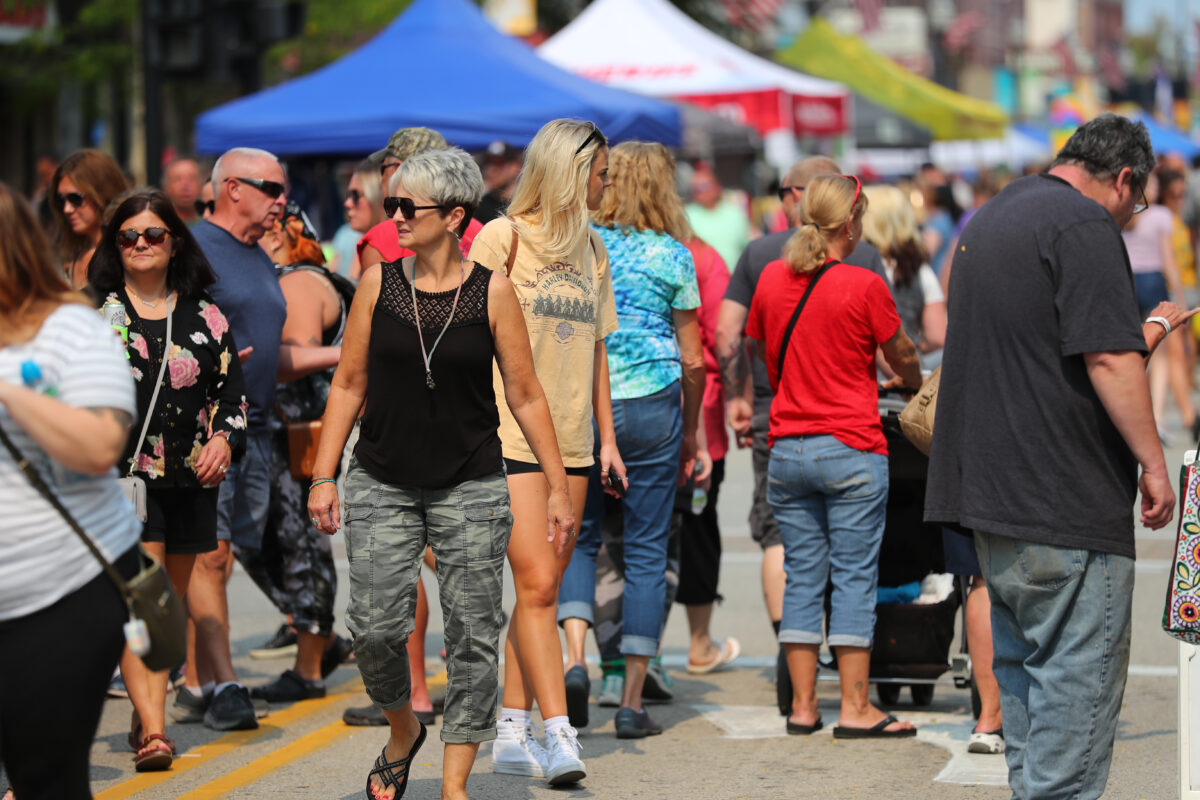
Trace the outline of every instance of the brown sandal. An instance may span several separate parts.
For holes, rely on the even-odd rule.
[[[153,733],[146,736],[139,744],[134,758],[135,772],[159,771],[169,769],[172,764],[176,751],[176,744],[162,733]]]

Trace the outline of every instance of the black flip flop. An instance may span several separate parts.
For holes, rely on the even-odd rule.
[[[886,730],[887,726],[899,721],[895,716],[889,714],[886,718],[870,728],[849,727],[840,725],[833,728],[833,737],[842,739],[887,738],[906,738],[915,736],[917,732],[915,728],[909,728],[891,731]]]
[[[387,762],[386,751],[386,744],[380,756],[376,759],[374,767],[368,774],[365,793],[368,800],[376,800],[371,788],[371,776],[379,775],[385,789],[391,786],[396,786],[396,790],[393,796],[393,800],[400,800],[406,790],[411,770],[411,762],[425,741],[427,733],[427,728],[424,724],[420,724],[420,732],[409,752],[405,758],[392,762]],[[402,778],[397,778],[394,770],[401,767],[405,770]]]
[[[824,728],[822,718],[818,718],[813,725],[808,725],[790,722],[790,720],[786,722],[786,732],[790,735],[810,735]]]

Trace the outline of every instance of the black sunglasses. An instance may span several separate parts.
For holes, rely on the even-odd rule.
[[[346,195],[346,199],[353,205],[357,205],[364,195],[357,189],[350,189]]]
[[[606,146],[608,141],[593,122],[588,122],[592,129],[575,152],[575,156],[579,154],[594,140],[598,140],[601,146]]]
[[[139,239],[144,237],[148,245],[155,246],[161,245],[169,235],[169,230],[165,228],[154,226],[141,231],[134,229],[123,229],[117,232],[116,239],[119,246],[123,248],[130,248],[135,247]]]
[[[285,192],[285,186],[278,182],[256,178],[235,177],[226,179],[226,181],[233,180],[254,187],[270,198],[275,199],[279,198]]]
[[[784,202],[791,195],[793,191],[804,191],[805,187],[801,185],[802,186],[787,186],[781,187],[777,190],[777,194],[781,202]]]
[[[412,198],[405,197],[386,197],[383,202],[383,207],[387,216],[393,219],[398,209],[405,220],[411,221],[414,217],[417,210],[432,209],[441,209],[445,207],[441,205],[416,205]]]
[[[87,198],[83,193],[77,192],[72,192],[68,193],[60,193],[56,195],[56,200],[59,208],[62,209],[68,203],[77,208],[81,207]]]
[[[207,212],[210,214],[215,212],[215,202],[212,200],[207,201],[197,200],[193,202],[197,214],[202,216]]]

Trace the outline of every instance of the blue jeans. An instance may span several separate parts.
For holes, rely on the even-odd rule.
[[[260,550],[269,510],[272,480],[271,432],[264,430],[247,433],[245,453],[241,459],[231,464],[225,477],[219,486],[217,540],[231,541],[234,551]]]
[[[625,581],[622,610],[624,628],[620,647],[622,655],[656,656],[664,620],[664,601],[666,590],[667,546],[682,444],[681,386],[678,381],[648,397],[613,401],[613,415],[618,448],[627,470],[628,494],[623,501]],[[585,515],[572,558],[565,571],[559,595],[558,619],[578,618],[593,624],[596,575],[596,555],[602,543],[601,528],[603,517],[602,486],[598,464],[593,466]]]
[[[1015,799],[1062,800],[1100,797],[1105,789],[1129,661],[1134,563],[1131,558],[1081,549],[1052,546],[976,531],[976,549],[992,602],[993,670],[1000,687],[1009,782]]]
[[[887,456],[856,450],[827,435],[778,438],[773,445],[769,464],[767,497],[780,527],[785,556],[786,583],[779,643],[821,644],[826,585],[832,579],[833,588],[828,641],[831,646],[871,647],[873,641],[879,553],[885,524],[889,481]]]

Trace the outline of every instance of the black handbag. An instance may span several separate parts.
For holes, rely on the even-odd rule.
[[[178,667],[186,658],[186,614],[163,566],[138,544],[139,569],[137,574],[127,582],[103,555],[47,485],[30,461],[24,457],[0,426],[0,439],[22,472],[34,487],[60,514],[100,564],[123,598],[130,612],[130,624],[126,626],[126,637],[132,651],[142,659],[148,669],[159,671]]]

